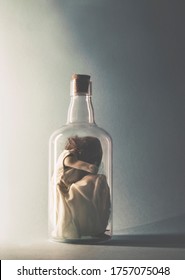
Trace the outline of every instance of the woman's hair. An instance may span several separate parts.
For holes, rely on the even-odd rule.
[[[101,144],[98,138],[89,136],[83,137],[74,136],[74,137],[69,137],[66,144],[65,147],[66,150],[70,150],[72,149],[76,150],[78,159],[89,163],[91,164],[95,164],[98,166],[100,165],[102,158],[102,149]]]

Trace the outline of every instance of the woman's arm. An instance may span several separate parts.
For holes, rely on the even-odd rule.
[[[67,156],[64,160],[64,165],[70,167],[81,170],[86,171],[93,174],[97,174],[98,170],[98,167],[96,165],[87,163],[88,162],[81,161],[77,159],[74,155],[69,155],[71,156]]]

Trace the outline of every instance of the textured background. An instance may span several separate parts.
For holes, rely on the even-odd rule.
[[[184,10],[185,6],[184,1],[148,0],[135,1],[131,0],[67,0],[39,1],[5,0],[0,2],[0,124],[1,128],[0,145],[0,240],[10,242],[29,242],[38,238],[47,238],[47,198],[48,140],[51,133],[65,123],[69,101],[69,81],[72,73],[84,73],[92,75],[93,87],[93,100],[97,124],[105,129],[112,135],[114,148],[114,229],[122,233],[176,233],[185,231],[185,131],[184,127],[185,115],[185,42],[184,29],[185,23]]]

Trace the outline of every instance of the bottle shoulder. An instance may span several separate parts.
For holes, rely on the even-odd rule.
[[[81,123],[75,123],[71,124],[68,124],[64,125],[58,129],[53,132],[50,137],[50,141],[52,141],[57,138],[60,137],[70,137],[71,135],[76,136],[74,135],[83,136],[95,136],[100,139],[105,138],[108,140],[106,141],[112,142],[112,138],[108,132],[104,129],[100,127],[94,123],[93,124]]]

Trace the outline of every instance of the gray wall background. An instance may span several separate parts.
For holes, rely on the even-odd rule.
[[[184,128],[185,112],[185,38],[184,34],[185,18],[184,14],[185,6],[184,1],[156,0],[117,0],[113,1],[107,0],[55,0],[51,1],[43,0],[33,1],[8,0],[0,2],[0,112],[1,135],[0,140],[0,163],[1,167],[0,184],[0,240],[27,242],[36,238],[43,238],[47,236],[47,196],[48,140],[51,133],[65,123],[69,101],[69,81],[72,73],[86,73],[92,75],[93,87],[93,100],[97,124],[105,129],[112,135],[114,148],[114,229],[122,233],[127,232],[154,233],[184,231],[185,227],[184,217],[185,211],[185,132]]]

